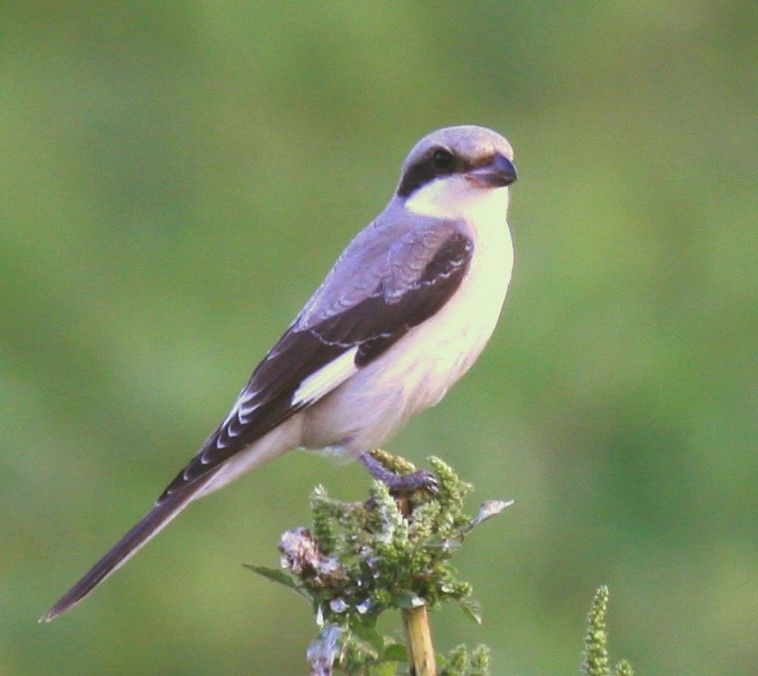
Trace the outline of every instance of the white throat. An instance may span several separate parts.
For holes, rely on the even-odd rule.
[[[474,185],[461,175],[453,175],[442,178],[438,178],[420,188],[409,198],[405,201],[405,208],[414,213],[423,216],[450,219],[462,217],[474,221],[495,219],[504,220],[507,213],[509,193],[507,188],[484,188]]]

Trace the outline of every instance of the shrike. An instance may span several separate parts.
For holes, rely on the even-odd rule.
[[[352,240],[296,319],[259,364],[225,418],[190,461],[162,493],[150,511],[40,619],[50,621],[73,606],[142,547],[192,501],[219,488],[260,463],[295,448],[334,448],[360,459],[374,476],[397,490],[410,490],[431,481],[425,472],[400,477],[389,472],[368,454],[401,428],[411,415],[438,402],[478,357],[493,332],[504,301],[513,266],[513,249],[506,219],[510,186],[517,178],[511,145],[495,131],[475,126],[456,126],[435,131],[421,140],[408,154],[397,190],[383,212]]]

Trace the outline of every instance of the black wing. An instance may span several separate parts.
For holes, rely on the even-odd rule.
[[[294,402],[296,392],[303,381],[348,351],[357,348],[353,363],[360,368],[374,360],[413,328],[432,316],[450,299],[466,275],[473,252],[473,241],[455,230],[428,256],[422,269],[398,293],[396,279],[382,279],[369,296],[341,312],[331,315],[308,327],[298,328],[297,321],[283,336],[255,370],[226,419],[207,440],[200,451],[166,489],[158,501],[164,501],[177,490],[205,476],[225,461],[307,406],[313,405],[314,401]]]

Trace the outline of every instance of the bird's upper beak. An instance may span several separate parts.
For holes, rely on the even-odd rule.
[[[511,160],[500,154],[495,154],[489,160],[466,173],[470,181],[482,187],[502,187],[507,186],[516,181],[518,177],[516,168]]]

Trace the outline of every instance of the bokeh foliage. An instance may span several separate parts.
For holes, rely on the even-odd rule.
[[[614,652],[629,657],[639,673],[744,674],[755,672],[756,524],[755,400],[757,96],[754,46],[758,16],[755,3],[673,0],[669,2],[299,3],[3,3],[0,25],[0,414],[4,449],[0,514],[0,673],[302,673],[302,654],[311,634],[309,613],[242,569],[241,561],[274,562],[278,534],[305,517],[305,498],[318,482],[343,499],[358,499],[368,484],[363,468],[294,452],[192,508],[73,614],[43,628],[35,618],[140,515],[221,417],[251,368],[293,317],[346,241],[385,204],[409,146],[434,127],[465,121],[489,125],[508,135],[522,178],[513,188],[511,219],[518,259],[503,321],[482,360],[440,406],[414,421],[389,447],[419,461],[433,452],[451,463],[485,495],[513,495],[518,504],[477,540],[478,557],[460,564],[485,604],[484,626],[476,632],[505,674],[560,674],[575,670],[587,598],[601,580],[614,592]],[[471,642],[471,627],[454,611],[434,618],[441,643]]]

